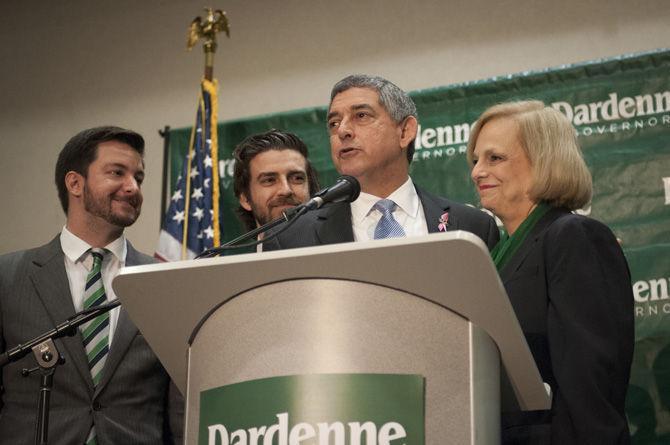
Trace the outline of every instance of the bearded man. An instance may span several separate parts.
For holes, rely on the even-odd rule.
[[[144,179],[144,140],[140,134],[117,127],[106,126],[84,130],[69,140],[59,154],[55,172],[56,187],[67,221],[61,233],[44,246],[0,256],[0,353],[42,334],[79,311],[100,305],[116,298],[110,283],[121,267],[150,263],[155,261],[134,249],[122,232],[139,218],[143,200],[141,186]],[[183,402],[164,369],[124,310],[118,307],[82,326],[74,336],[56,340],[55,344],[66,360],[54,373],[48,434],[53,443],[128,443],[149,444],[178,443],[181,439]],[[35,358],[31,355],[3,367],[0,382],[0,438],[2,443],[33,444],[40,375],[39,371],[23,378],[21,369],[35,367]]]
[[[234,179],[234,192],[239,201],[238,215],[247,230],[252,230],[281,216],[282,212],[288,208],[304,203],[318,190],[319,186],[316,172],[308,159],[308,150],[304,142],[294,134],[274,129],[270,131],[249,136],[236,146],[234,153],[235,162]]]

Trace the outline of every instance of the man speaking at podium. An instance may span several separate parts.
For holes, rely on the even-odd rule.
[[[499,232],[492,218],[479,210],[433,195],[417,187],[409,176],[409,167],[413,156],[418,124],[415,104],[405,92],[386,79],[367,75],[351,75],[336,83],[332,90],[327,122],[330,137],[331,157],[339,174],[354,176],[359,181],[361,188],[360,196],[352,203],[336,203],[305,214],[273,241],[266,241],[265,250],[281,249],[405,236],[417,236],[445,230],[466,230],[478,236],[491,248],[498,242]]]
[[[0,256],[0,353],[50,330],[78,311],[99,305],[115,298],[111,285],[112,279],[123,266],[151,263],[153,259],[136,251],[124,237],[124,228],[133,224],[139,216],[142,203],[141,185],[144,178],[144,140],[138,133],[116,127],[98,127],[80,132],[67,143],[59,155],[55,174],[59,197],[67,218],[62,233],[45,246]],[[170,424],[176,430],[181,429],[181,419],[177,414],[169,421],[168,399],[173,400],[175,409],[179,404],[178,395],[168,397],[169,377],[124,310],[117,308],[81,326],[75,336],[55,341],[66,362],[55,369],[49,414],[49,443],[67,444],[115,443],[154,444],[171,443]],[[0,444],[33,444],[41,373],[33,371],[28,378],[22,376],[22,369],[35,367],[35,359],[30,355],[2,368],[0,399]]]

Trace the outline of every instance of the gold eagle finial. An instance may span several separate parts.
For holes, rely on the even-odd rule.
[[[230,38],[230,32],[228,20],[225,12],[221,10],[212,10],[212,8],[205,8],[206,16],[204,20],[199,16],[192,21],[189,28],[187,43],[187,49],[190,51],[200,38],[204,39],[204,46],[205,52],[214,52],[216,49],[216,34],[223,31]]]

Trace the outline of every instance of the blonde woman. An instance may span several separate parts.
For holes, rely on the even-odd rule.
[[[571,213],[589,203],[592,193],[591,176],[582,157],[572,124],[560,113],[536,100],[499,104],[485,111],[472,129],[467,155],[482,206],[491,211],[502,221],[506,233],[491,253],[544,381],[553,387],[552,410],[545,412],[515,413],[503,414],[503,444],[629,444],[630,440],[624,408],[634,341],[633,299],[628,266],[616,238],[606,226],[595,220]]]

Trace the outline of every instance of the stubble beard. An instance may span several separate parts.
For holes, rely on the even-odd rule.
[[[124,228],[133,224],[139,216],[140,212],[140,208],[135,198],[128,201],[136,211],[132,214],[123,214],[115,213],[112,209],[112,204],[113,198],[109,196],[102,198],[95,197],[90,191],[89,187],[84,187],[84,207],[87,212],[92,215],[100,218],[113,225]]]
[[[274,219],[272,215],[272,209],[276,206],[285,205],[296,206],[301,204],[295,195],[291,195],[290,197],[279,199],[271,203],[270,206],[263,208],[254,204],[252,200],[251,205],[251,211],[256,222],[259,227],[270,222]],[[277,215],[278,218],[281,215]]]

